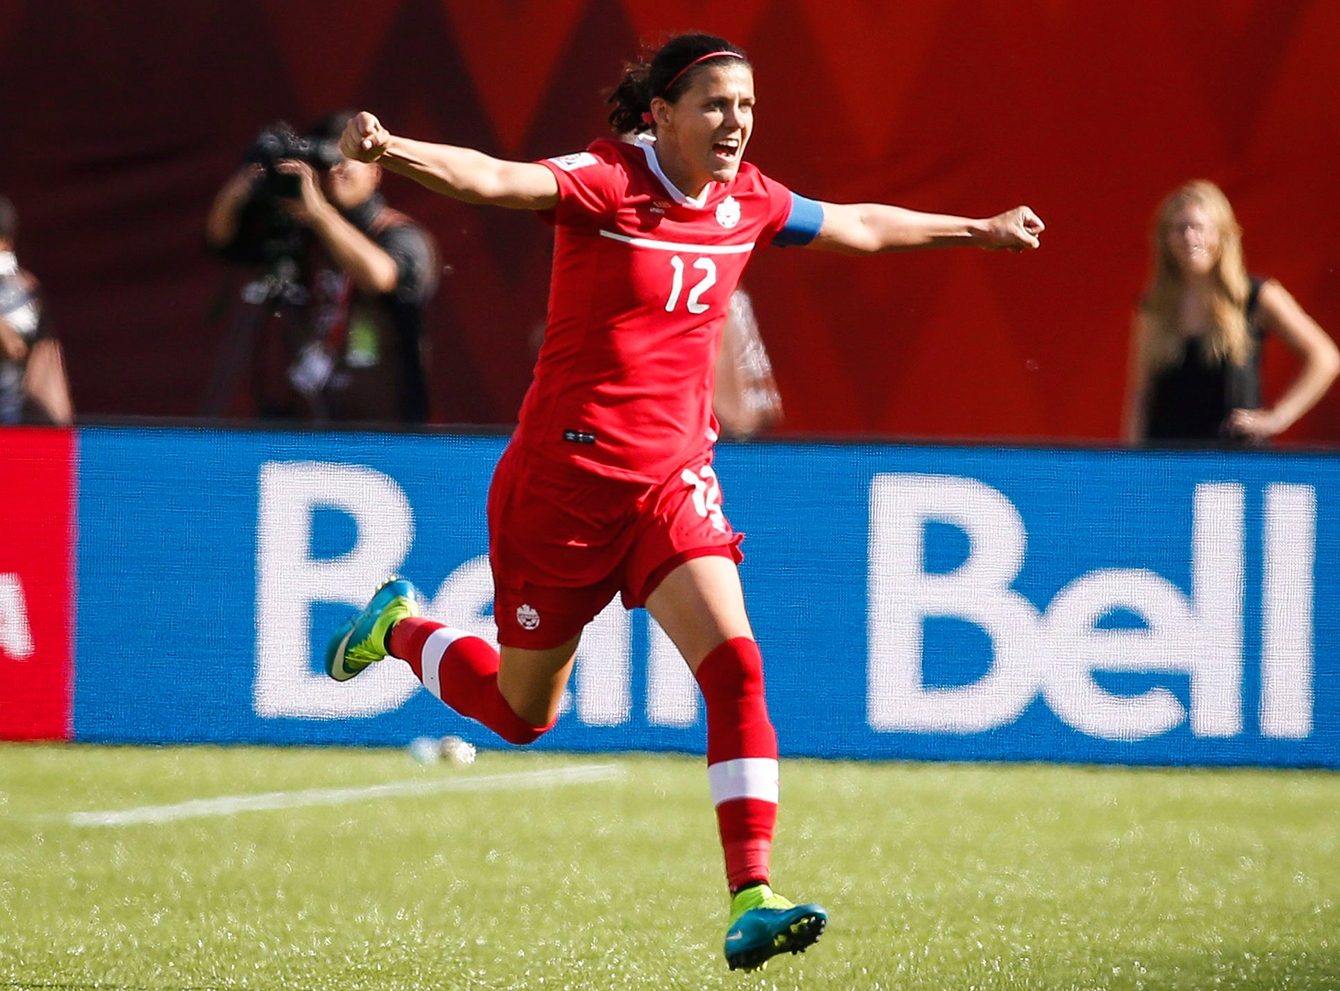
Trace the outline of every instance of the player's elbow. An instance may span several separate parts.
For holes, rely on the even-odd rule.
[[[846,227],[838,229],[825,229],[814,243],[814,247],[830,252],[853,256],[868,256],[890,249],[882,244],[867,230],[861,227]]]
[[[885,244],[868,231],[862,230],[854,233],[837,244],[834,249],[840,253],[852,256],[869,256],[892,250],[896,246],[892,244]]]

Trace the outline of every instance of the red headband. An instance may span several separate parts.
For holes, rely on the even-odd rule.
[[[746,57],[737,52],[728,50],[722,50],[706,54],[692,61],[677,73],[663,89],[662,93],[667,92],[672,88],[676,81],[690,69],[700,63],[709,59],[720,57],[733,57],[743,59]]]

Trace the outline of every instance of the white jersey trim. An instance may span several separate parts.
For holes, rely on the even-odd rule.
[[[761,758],[741,758],[709,765],[708,772],[711,793],[714,806],[718,806],[724,802],[744,798],[751,798],[777,804],[779,797],[779,765],[777,759]]]
[[[756,247],[756,241],[745,244],[707,245],[655,240],[628,236],[601,229],[599,232],[601,236],[637,247],[669,251],[679,251],[702,254],[737,254],[750,252]]]
[[[662,184],[675,202],[699,210],[705,209],[711,190],[718,183],[709,183],[699,198],[690,198],[671,182],[661,169],[655,150],[655,137],[645,134],[639,134],[634,141],[643,151],[649,168]]]
[[[440,667],[441,660],[449,646],[457,640],[469,635],[463,630],[445,627],[432,632],[421,649],[421,668],[423,684],[433,696],[441,700]]]

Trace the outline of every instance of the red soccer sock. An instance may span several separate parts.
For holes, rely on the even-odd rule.
[[[404,659],[429,692],[460,714],[475,719],[509,742],[522,745],[532,742],[554,725],[533,726],[515,713],[500,692],[497,685],[499,654],[485,640],[437,622],[419,617],[410,617],[395,623],[387,640],[390,655]]]
[[[767,882],[778,801],[778,755],[776,735],[767,713],[761,655],[754,640],[742,637],[729,640],[708,654],[695,673],[707,706],[707,756],[710,787],[717,814],[728,879],[732,892],[752,882]]]

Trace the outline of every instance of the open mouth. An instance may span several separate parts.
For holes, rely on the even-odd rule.
[[[732,161],[738,156],[740,149],[740,143],[738,139],[731,138],[713,143],[712,148],[713,155],[719,160],[723,161]]]

